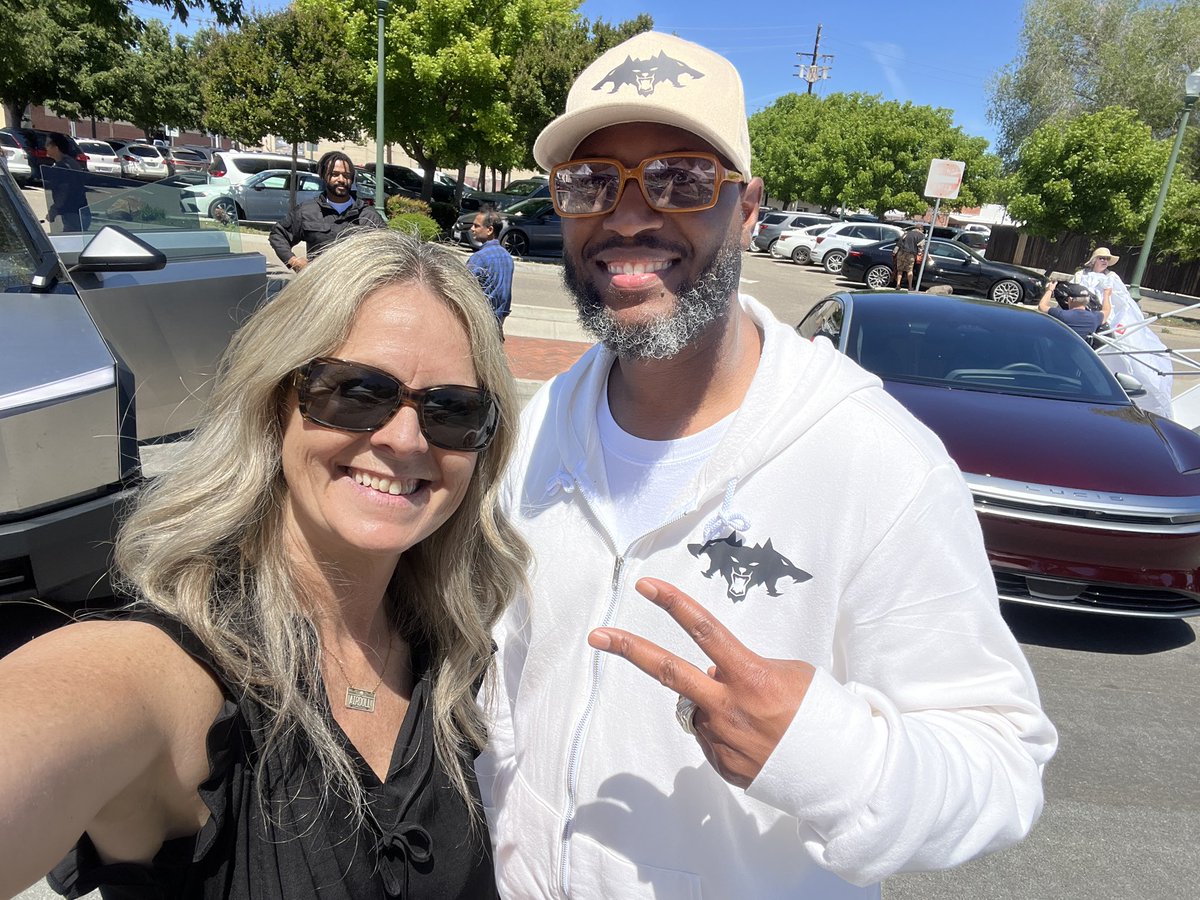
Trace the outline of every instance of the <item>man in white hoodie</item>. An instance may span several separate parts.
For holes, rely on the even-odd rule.
[[[528,591],[518,598],[497,629],[499,677],[492,695],[491,745],[476,766],[494,840],[500,891],[507,898],[877,898],[880,879],[899,870],[949,867],[1021,839],[1042,810],[1041,771],[1057,745],[1027,664],[1003,621],[969,491],[938,440],[884,392],[879,381],[821,342],[807,343],[739,289],[740,258],[762,198],[761,181],[753,179],[741,81],[728,60],[674,36],[646,32],[605,53],[573,84],[565,113],[545,128],[533,148],[564,221],[564,275],[585,324],[602,342],[534,397],[524,415],[522,445],[509,482],[509,513],[535,550]]]

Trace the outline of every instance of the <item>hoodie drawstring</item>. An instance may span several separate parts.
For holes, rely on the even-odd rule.
[[[732,510],[733,498],[738,479],[735,475],[727,484],[721,507],[717,514],[705,524],[703,533],[704,541],[708,542],[727,535],[731,531],[745,534],[750,528],[750,522],[745,516]]]

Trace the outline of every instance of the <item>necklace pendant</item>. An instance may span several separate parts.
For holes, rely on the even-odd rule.
[[[376,695],[375,691],[351,687],[346,687],[345,706],[350,709],[354,709],[374,713],[376,702]]]

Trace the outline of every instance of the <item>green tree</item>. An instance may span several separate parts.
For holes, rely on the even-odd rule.
[[[54,11],[64,26],[53,59],[58,72],[63,77],[53,94],[46,99],[46,104],[57,113],[76,119],[91,119],[92,137],[96,136],[96,118],[117,118],[116,100],[124,91],[120,71],[128,54],[137,42],[142,23],[128,11],[121,10],[110,16],[97,19],[88,4],[60,3]]]
[[[131,28],[140,28],[143,24],[132,12],[132,0],[63,0],[49,4],[25,3],[14,0],[0,0],[0,51],[0,98],[10,122],[18,123],[28,105],[52,102],[56,109],[88,115],[102,113],[107,100],[119,92],[120,87],[111,85],[101,76],[105,54],[111,54],[115,46],[128,47],[132,41]],[[242,0],[149,0],[150,5],[161,7],[183,22],[191,10],[208,9],[224,25],[234,22],[241,16]]]
[[[1184,78],[1200,63],[1200,0],[1029,0],[1025,8],[1020,55],[993,80],[989,118],[999,129],[998,152],[1009,165],[1015,162],[1020,144],[1044,123],[1065,121],[1112,105],[1133,108],[1158,138],[1170,133],[1182,103]],[[1194,166],[1198,141],[1194,142],[1186,164]]]
[[[319,3],[297,3],[282,13],[249,17],[241,29],[210,41],[203,62],[206,129],[249,143],[257,142],[270,133],[292,143],[293,171],[298,143],[342,138],[357,132],[355,93],[361,86],[358,74],[362,64],[348,50],[346,23],[336,10]]]
[[[1170,147],[1168,139],[1157,140],[1133,110],[1114,107],[1077,117],[1065,123],[1048,123],[1035,130],[1019,147],[1016,171],[1008,183],[1009,212],[1032,233],[1056,238],[1070,231],[1112,244],[1138,244],[1142,238],[1158,194]],[[1197,256],[1195,209],[1199,187],[1183,172],[1176,171],[1156,242],[1158,249],[1182,251],[1184,256]]]
[[[837,93],[824,98],[792,94],[780,98],[772,106],[751,116],[749,123],[755,174],[762,175],[768,194],[790,202],[799,198],[829,208],[866,208],[879,215],[896,208],[910,214],[923,213],[930,204],[922,193],[932,158],[956,159],[967,163],[959,198],[942,203],[948,210],[990,202],[999,187],[999,159],[986,152],[987,142],[984,138],[968,136],[954,125],[950,110],[883,100],[876,96]]]
[[[508,167],[522,160],[524,152],[509,90],[513,61],[522,46],[533,40],[544,29],[571,20],[579,0],[394,0],[389,8],[386,24],[385,94],[385,140],[399,144],[424,170],[423,199],[431,199],[434,173],[439,166],[459,168],[471,159]],[[337,6],[355,34],[352,50],[357,58],[374,60],[376,44],[375,3],[371,0],[337,0]],[[374,129],[375,66],[365,66],[358,94],[367,128]]]
[[[203,111],[200,88],[199,63],[186,36],[172,36],[165,25],[153,19],[145,24],[132,51],[123,55],[107,80],[118,86],[118,93],[109,103],[115,117],[125,119],[137,126],[149,137],[162,126],[192,128],[199,126]]]
[[[639,33],[653,29],[653,18],[643,13],[633,19],[611,25],[600,19],[590,23],[585,17],[570,21],[555,20],[517,50],[508,81],[512,112],[517,129],[516,142],[523,155],[519,162],[524,168],[536,168],[532,150],[535,139],[547,124],[564,110],[567,94],[572,84],[584,68],[606,51]]]

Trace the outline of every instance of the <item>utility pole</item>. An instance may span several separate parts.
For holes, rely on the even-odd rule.
[[[818,24],[810,64],[797,63],[795,67],[799,70],[795,75],[808,81],[807,93],[811,95],[815,81],[828,79],[831,66],[824,61],[832,61],[833,56],[828,54],[820,55],[819,50],[822,28],[822,24]],[[803,58],[804,54],[797,52],[797,56]],[[817,64],[820,59],[822,64]]]

